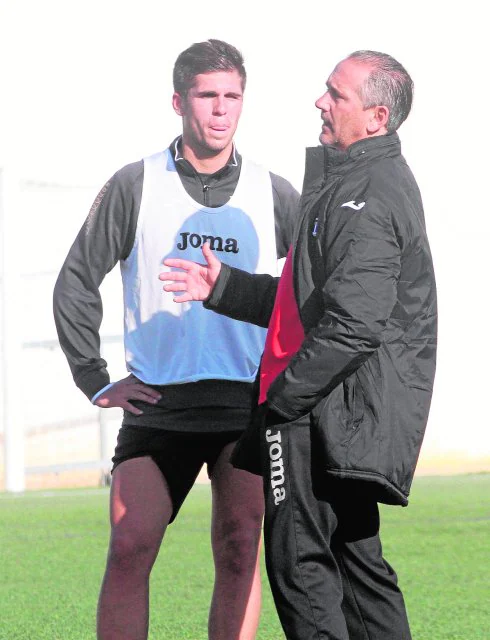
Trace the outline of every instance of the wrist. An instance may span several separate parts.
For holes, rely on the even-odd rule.
[[[95,404],[96,400],[106,391],[111,388],[114,384],[114,382],[110,383],[105,386],[92,396],[91,401],[92,404]]]

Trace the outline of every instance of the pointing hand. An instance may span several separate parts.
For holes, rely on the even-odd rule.
[[[215,256],[210,247],[209,243],[205,243],[202,247],[202,251],[206,264],[199,264],[192,261],[176,258],[169,258],[164,260],[164,266],[173,267],[183,270],[181,271],[168,271],[160,273],[159,280],[171,282],[163,287],[164,291],[173,292],[185,292],[181,294],[174,296],[173,300],[180,303],[190,301],[201,301],[208,298],[216,282],[221,270],[221,263]]]

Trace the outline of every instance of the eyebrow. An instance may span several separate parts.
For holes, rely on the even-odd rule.
[[[342,93],[340,89],[335,85],[330,82],[330,80],[327,80],[326,85],[327,89],[331,92],[333,92],[339,95],[342,95]]]
[[[201,97],[214,96],[218,95],[219,92],[215,90],[211,89],[207,90],[203,90],[196,93],[197,97]],[[244,95],[240,92],[232,91],[228,91],[223,95],[227,96],[238,97],[236,98],[241,97]]]

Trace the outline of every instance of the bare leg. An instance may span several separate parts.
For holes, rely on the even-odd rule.
[[[261,601],[261,587],[258,560],[263,512],[263,499],[262,478],[244,471],[236,469],[229,463],[229,458],[234,446],[233,442],[224,448],[214,468],[211,480],[213,500],[212,523],[212,544],[215,566],[215,583],[209,618],[209,640],[253,640],[256,635],[259,620]]]
[[[146,640],[148,635],[149,595],[149,576],[172,512],[172,504],[165,479],[157,466],[150,457],[140,457],[123,462],[114,470],[110,501],[111,536],[106,569],[100,593],[97,620],[97,640]]]

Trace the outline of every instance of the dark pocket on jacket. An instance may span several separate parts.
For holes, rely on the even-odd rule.
[[[345,423],[347,427],[353,430],[357,429],[363,417],[364,405],[361,387],[356,372],[343,381],[344,402],[347,413]]]

